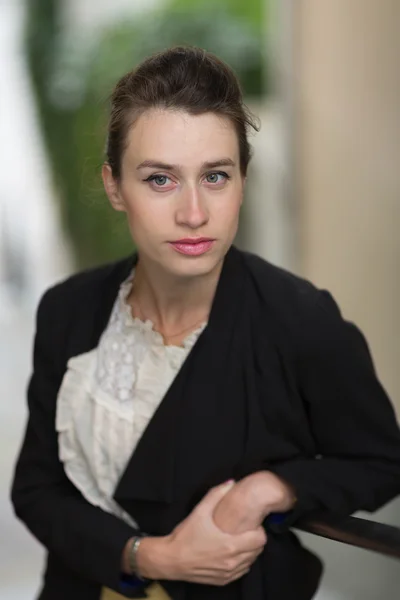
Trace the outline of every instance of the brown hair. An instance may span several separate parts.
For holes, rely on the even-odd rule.
[[[107,161],[111,167],[114,178],[120,179],[122,156],[126,146],[126,139],[129,129],[137,118],[147,109],[159,107],[170,109],[180,109],[194,115],[210,112],[229,118],[236,129],[239,141],[240,163],[241,172],[245,176],[251,157],[251,149],[248,139],[248,132],[250,127],[258,132],[259,124],[244,104],[239,81],[231,68],[216,56],[200,48],[178,46],[153,55],[142,62],[137,68],[123,76],[116,85],[111,98],[111,109],[106,150]]]

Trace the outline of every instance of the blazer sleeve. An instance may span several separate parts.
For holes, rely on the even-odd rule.
[[[62,339],[59,320],[51,319],[54,302],[51,290],[43,296],[38,309],[34,347],[33,370],[28,389],[28,403],[29,415],[25,435],[15,471],[11,496],[16,514],[26,525],[32,533],[50,552],[55,554],[70,568],[83,577],[117,591],[121,590],[120,577],[120,563],[124,545],[136,531],[118,518],[88,503],[68,479],[58,456],[58,444],[55,426],[56,398],[64,370],[57,367],[54,357],[58,355]],[[60,315],[64,309],[59,306]]]
[[[294,487],[297,492],[298,503],[278,529],[285,529],[294,524],[296,520],[314,511],[331,511],[340,515],[348,515],[358,510],[373,511],[400,494],[400,433],[393,407],[377,377],[367,343],[363,335],[355,325],[343,319],[337,305],[328,291],[321,291],[310,316],[304,324],[305,328],[301,335],[298,356],[298,384],[308,415],[317,453],[315,457],[292,460],[275,466],[271,470]]]

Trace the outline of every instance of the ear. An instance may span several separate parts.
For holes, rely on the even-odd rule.
[[[102,167],[102,177],[105,190],[110,202],[112,206],[115,210],[125,212],[126,210],[125,206],[120,190],[118,183],[113,176],[111,167],[108,163],[104,163]]]

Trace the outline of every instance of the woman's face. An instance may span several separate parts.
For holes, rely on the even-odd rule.
[[[176,276],[187,277],[208,274],[218,266],[232,243],[237,232],[239,212],[242,201],[245,180],[240,171],[238,138],[235,129],[229,120],[211,113],[193,116],[183,111],[152,109],[141,115],[129,132],[121,167],[121,178],[118,183],[113,180],[109,166],[105,165],[103,169],[103,177],[106,190],[114,208],[126,212],[132,237],[144,262],[153,264]]]

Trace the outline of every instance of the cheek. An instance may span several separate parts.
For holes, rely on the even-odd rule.
[[[146,214],[148,210],[149,203],[147,202],[142,190],[141,186],[138,182],[126,180],[122,191],[123,199],[128,219],[128,220],[132,226],[139,222],[146,221]]]
[[[239,216],[241,205],[242,194],[237,192],[234,194],[230,194],[225,198],[223,202],[219,203],[215,203],[213,207],[213,216],[217,219],[228,224],[236,222]]]
[[[141,238],[148,237],[150,234],[154,236],[157,231],[162,231],[168,221],[170,215],[170,211],[166,203],[159,202],[155,203],[141,196],[140,200],[131,196],[126,202],[126,211],[130,229],[136,238]]]

